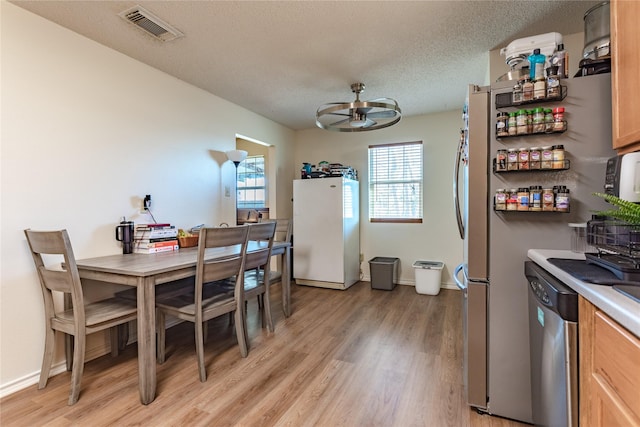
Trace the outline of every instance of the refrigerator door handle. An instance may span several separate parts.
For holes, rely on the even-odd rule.
[[[464,239],[465,232],[460,206],[458,187],[459,176],[461,159],[465,141],[465,137],[464,130],[461,129],[461,133],[455,160],[453,180],[453,190],[454,210],[455,210],[458,228],[461,239]]]
[[[463,269],[465,263],[461,263],[455,268],[453,276],[456,285],[461,291],[465,292],[467,291],[467,287],[466,282],[467,281],[466,277],[464,277],[462,283],[459,279],[458,276],[461,270],[463,271],[463,275],[463,276],[467,276],[464,273],[465,273]]]

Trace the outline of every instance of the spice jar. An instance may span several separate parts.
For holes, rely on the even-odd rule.
[[[512,94],[512,104],[516,105],[521,103],[523,99],[523,92],[522,85],[524,81],[523,80],[519,80],[514,86]]]
[[[546,69],[547,75],[547,98],[559,98],[561,94],[560,79],[558,73],[559,66],[551,66]]]
[[[553,109],[554,124],[553,129],[556,132],[560,132],[565,130],[564,113],[565,111],[564,107],[558,107]]]
[[[552,169],[553,167],[553,155],[552,146],[544,146],[541,150],[541,169]]]
[[[542,211],[542,186],[530,186],[529,193],[529,211]]]
[[[552,188],[545,188],[542,192],[542,210],[545,211],[554,211],[554,207],[555,197],[554,192]]]
[[[533,95],[533,99],[535,100],[544,99],[546,96],[546,81],[544,77],[540,76],[541,77],[537,77],[534,83]]]
[[[532,101],[533,99],[534,84],[528,77],[524,79],[524,82],[522,86],[523,90],[523,102]]]
[[[508,134],[509,136],[513,136],[517,135],[517,125],[516,112],[511,112],[510,114],[509,112],[508,127]]]
[[[553,130],[554,124],[554,120],[553,116],[552,109],[546,109],[544,110],[545,118],[545,132],[552,132]]]
[[[545,133],[545,116],[543,108],[535,108],[533,111],[533,120],[532,133]]]
[[[529,161],[530,153],[528,148],[520,148],[518,151],[518,169],[521,170],[528,170],[529,168]]]
[[[507,200],[508,196],[506,190],[504,189],[498,189],[496,190],[495,199],[495,210],[506,210],[507,208]]]
[[[540,169],[541,167],[541,149],[538,147],[534,147],[530,148],[529,158],[530,160],[529,165],[530,169]]]
[[[517,111],[516,119],[517,129],[517,135],[523,135],[527,134],[527,114],[526,110],[522,109]]]
[[[497,151],[496,160],[496,171],[507,171],[507,153],[508,153],[506,149],[501,149]]]
[[[569,212],[570,204],[570,194],[569,196],[570,191],[564,186],[560,186],[557,191],[555,199],[555,211],[560,212]]]
[[[518,190],[516,189],[510,189],[508,192],[507,205],[506,207],[508,211],[513,211],[517,210],[518,200]]]
[[[517,210],[520,211],[528,211],[529,209],[529,189],[525,187],[523,187],[518,189],[517,194]]]
[[[497,112],[496,131],[496,136],[499,137],[508,136],[508,117],[507,113],[503,112],[499,112],[498,114]]]
[[[552,149],[552,159],[553,157],[552,166],[553,169],[564,169],[565,150],[563,145],[554,145]]]
[[[532,134],[533,132],[533,110],[527,110],[527,134]]]
[[[507,154],[507,170],[510,171],[518,170],[518,151],[515,149],[508,149]]]

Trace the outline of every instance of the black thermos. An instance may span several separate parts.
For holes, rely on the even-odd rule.
[[[121,241],[123,249],[123,254],[129,254],[133,253],[134,227],[134,221],[126,221],[123,217],[123,221],[115,228],[115,237],[117,241]]]

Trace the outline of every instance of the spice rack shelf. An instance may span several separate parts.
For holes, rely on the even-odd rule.
[[[501,135],[496,134],[496,139],[500,140],[503,139],[510,139],[524,137],[538,136],[542,135],[561,134],[567,132],[567,121],[563,119],[562,123],[563,123],[562,129],[555,129],[547,131],[540,132],[536,132],[514,135],[505,135],[499,136]]]
[[[494,213],[519,214],[563,214],[570,213],[570,210],[562,211],[546,211],[542,210],[538,211],[527,210],[529,211],[515,210],[498,210],[494,208]]]
[[[570,169],[570,160],[568,159],[563,160],[563,166],[560,168],[539,168],[531,169],[533,168],[525,169],[520,169],[518,164],[518,169],[506,170],[498,170],[497,166],[497,162],[495,158],[493,160],[493,174],[515,173],[538,172],[558,172]]]
[[[560,85],[560,95],[555,97],[547,97],[539,99],[528,101],[523,101],[519,103],[513,103],[512,100],[513,97],[512,92],[497,94],[495,98],[495,102],[496,108],[517,107],[525,105],[540,104],[560,101],[564,99],[567,95],[567,87],[563,85]]]

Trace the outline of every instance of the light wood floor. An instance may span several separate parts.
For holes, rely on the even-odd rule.
[[[193,324],[185,323],[171,328],[167,334],[167,362],[158,367],[157,399],[146,407],[139,403],[137,376],[136,344],[129,345],[117,359],[107,355],[86,364],[79,403],[70,407],[66,405],[71,375],[65,372],[50,379],[47,388],[38,391],[35,385],[0,400],[0,425],[5,426],[163,426],[186,425],[219,426],[496,426],[526,426],[515,422],[477,413],[464,404],[462,380],[461,304],[459,291],[444,290],[437,296],[417,295],[413,287],[399,286],[393,291],[371,290],[368,282],[360,282],[345,292],[293,285],[293,315],[286,320],[281,313],[279,286],[272,296],[276,331],[271,335],[261,328],[255,302],[249,303],[250,354],[245,360],[240,357],[233,330],[226,317],[211,323],[205,351],[208,379],[207,383],[199,383],[193,338]]]

